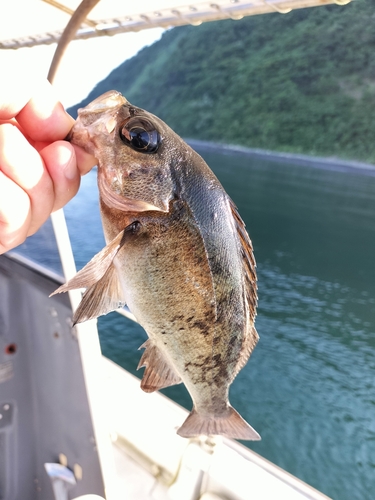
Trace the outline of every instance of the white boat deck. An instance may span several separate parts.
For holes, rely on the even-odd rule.
[[[191,500],[195,499],[210,500],[218,499],[229,500],[285,500],[328,500],[326,496],[281,469],[235,441],[224,438],[209,439],[205,437],[190,441],[178,436],[176,430],[187,416],[187,411],[159,393],[147,394],[140,389],[140,381],[112,362],[103,357],[103,368],[110,424],[117,475],[116,487],[120,493],[119,498],[133,500]]]
[[[69,490],[69,498],[123,500],[326,500],[327,497],[235,441],[226,438],[201,436],[191,440],[182,438],[175,433],[187,415],[187,411],[159,393],[147,394],[140,389],[140,381],[111,361],[101,356],[95,321],[77,325],[73,332],[70,325],[70,306],[64,295],[49,299],[48,294],[56,288],[56,279],[43,272],[42,267],[2,255],[0,259],[0,287],[2,291],[0,314],[8,336],[0,336],[0,364],[3,368],[0,403],[5,412],[12,408],[5,418],[0,414],[0,497],[6,500],[36,500],[35,487],[39,500],[51,500],[52,494],[51,475],[46,474],[44,463],[65,467],[77,483]],[[8,345],[17,347],[16,355],[5,352]],[[20,302],[29,306],[19,309]]]

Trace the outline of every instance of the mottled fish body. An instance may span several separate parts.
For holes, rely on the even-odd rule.
[[[254,324],[257,299],[255,265],[250,239],[234,205],[215,176],[200,156],[195,152],[159,118],[130,104],[120,93],[111,90],[81,110],[68,139],[97,157],[101,215],[107,246],[88,263],[74,278],[56,291],[60,292],[75,288],[87,288],[73,321],[80,322],[105,314],[125,303],[149,335],[139,366],[146,366],[140,387],[148,393],[183,381],[193,400],[193,410],[178,431],[181,436],[188,437],[204,434],[218,434],[235,438],[255,440],[260,437],[230,405],[228,399],[229,387],[238,372],[246,363],[258,339]]]

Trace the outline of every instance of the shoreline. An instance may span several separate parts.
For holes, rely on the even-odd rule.
[[[308,166],[323,169],[354,173],[360,173],[364,175],[375,176],[375,165],[368,163],[351,160],[344,160],[337,158],[317,157],[301,154],[279,152],[254,148],[249,148],[241,146],[228,144],[221,144],[214,142],[197,140],[188,138],[184,140],[193,148],[209,151],[245,155],[278,162],[283,163],[289,163],[304,166]]]

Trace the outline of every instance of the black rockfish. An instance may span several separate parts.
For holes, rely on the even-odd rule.
[[[228,403],[229,386],[248,359],[259,338],[254,326],[257,302],[255,262],[250,240],[236,208],[215,176],[200,156],[195,152],[160,119],[145,111],[132,105],[118,92],[111,90],[81,110],[69,137],[71,142],[82,147],[97,158],[101,214],[107,246],[100,252],[71,280],[56,291],[61,292],[76,288],[87,288],[73,320],[77,323],[111,312],[125,302],[149,336],[139,366],[146,366],[141,385],[148,393],[183,381],[193,400],[194,408],[177,433],[184,437],[215,434],[241,439],[256,440],[261,438]]]

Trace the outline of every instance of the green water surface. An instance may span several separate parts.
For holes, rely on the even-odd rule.
[[[262,436],[262,442],[244,444],[336,500],[362,500],[375,498],[375,177],[359,173],[341,172],[258,159],[244,154],[220,154],[202,151],[203,155],[237,205],[252,238],[258,267],[259,293],[259,306],[256,324],[261,339],[247,365],[240,373],[231,387],[231,402]],[[66,208],[74,249],[81,267],[103,244],[96,205],[95,172],[85,178],[80,195]],[[146,337],[139,326],[112,313],[98,320],[103,353],[134,374],[141,354],[137,349]],[[181,404],[191,409],[191,399],[182,385],[163,391]]]

